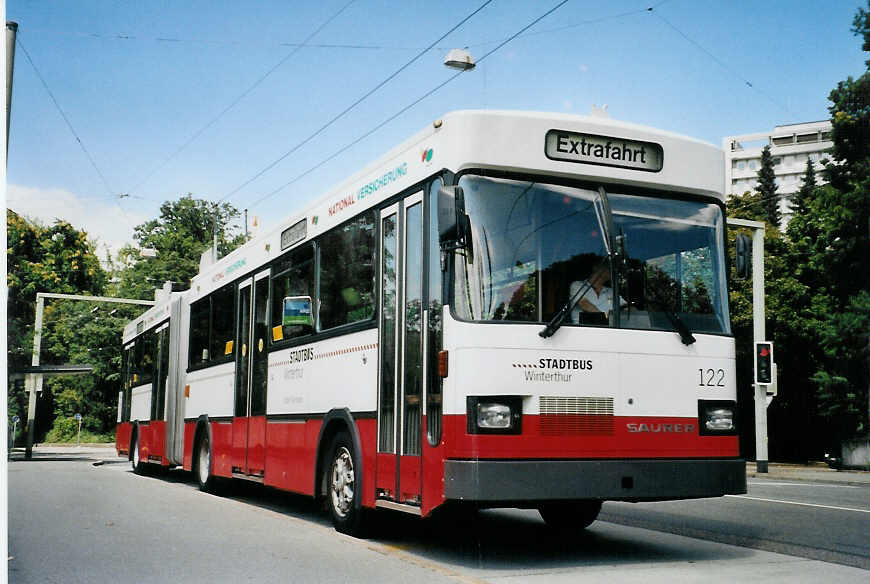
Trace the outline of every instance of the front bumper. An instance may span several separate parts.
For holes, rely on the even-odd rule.
[[[448,460],[445,464],[445,495],[447,499],[495,504],[561,500],[592,499],[630,501],[646,501],[710,497],[746,493],[745,461],[741,459],[708,460],[667,459],[645,460],[614,460]]]

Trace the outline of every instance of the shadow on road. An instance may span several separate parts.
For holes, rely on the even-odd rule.
[[[380,510],[375,514],[374,525],[369,540],[397,551],[428,560],[458,567],[500,571],[504,570],[559,569],[593,565],[665,563],[744,559],[752,555],[753,551],[710,544],[680,545],[672,537],[664,538],[638,530],[629,536],[609,523],[596,522],[588,529],[569,534],[551,529],[543,523],[536,511],[500,510],[456,510],[423,520],[396,512]],[[220,496],[330,529],[331,521],[324,509],[309,497],[287,493],[253,483],[234,481],[221,485]],[[149,475],[153,479],[186,486],[194,490],[198,488],[192,474],[181,469]]]

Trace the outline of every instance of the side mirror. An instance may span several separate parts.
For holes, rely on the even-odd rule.
[[[750,237],[745,234],[738,234],[735,243],[736,270],[738,278],[745,278],[749,277],[751,268],[751,259],[752,245]]]
[[[441,186],[438,191],[438,220],[439,242],[443,245],[449,242],[460,248],[465,245],[467,233],[468,219],[465,212],[464,193],[460,186]]]
[[[283,305],[282,326],[293,326],[300,325],[314,327],[312,312],[312,302],[310,296],[296,296],[294,297],[285,297],[283,300]]]

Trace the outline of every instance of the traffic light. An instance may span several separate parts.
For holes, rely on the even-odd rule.
[[[755,384],[771,384],[773,381],[773,346],[772,342],[755,342]]]

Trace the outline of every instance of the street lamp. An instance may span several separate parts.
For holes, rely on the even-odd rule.
[[[450,68],[465,71],[473,69],[476,65],[475,61],[469,52],[465,49],[451,49],[448,53],[444,61],[444,65]]]

